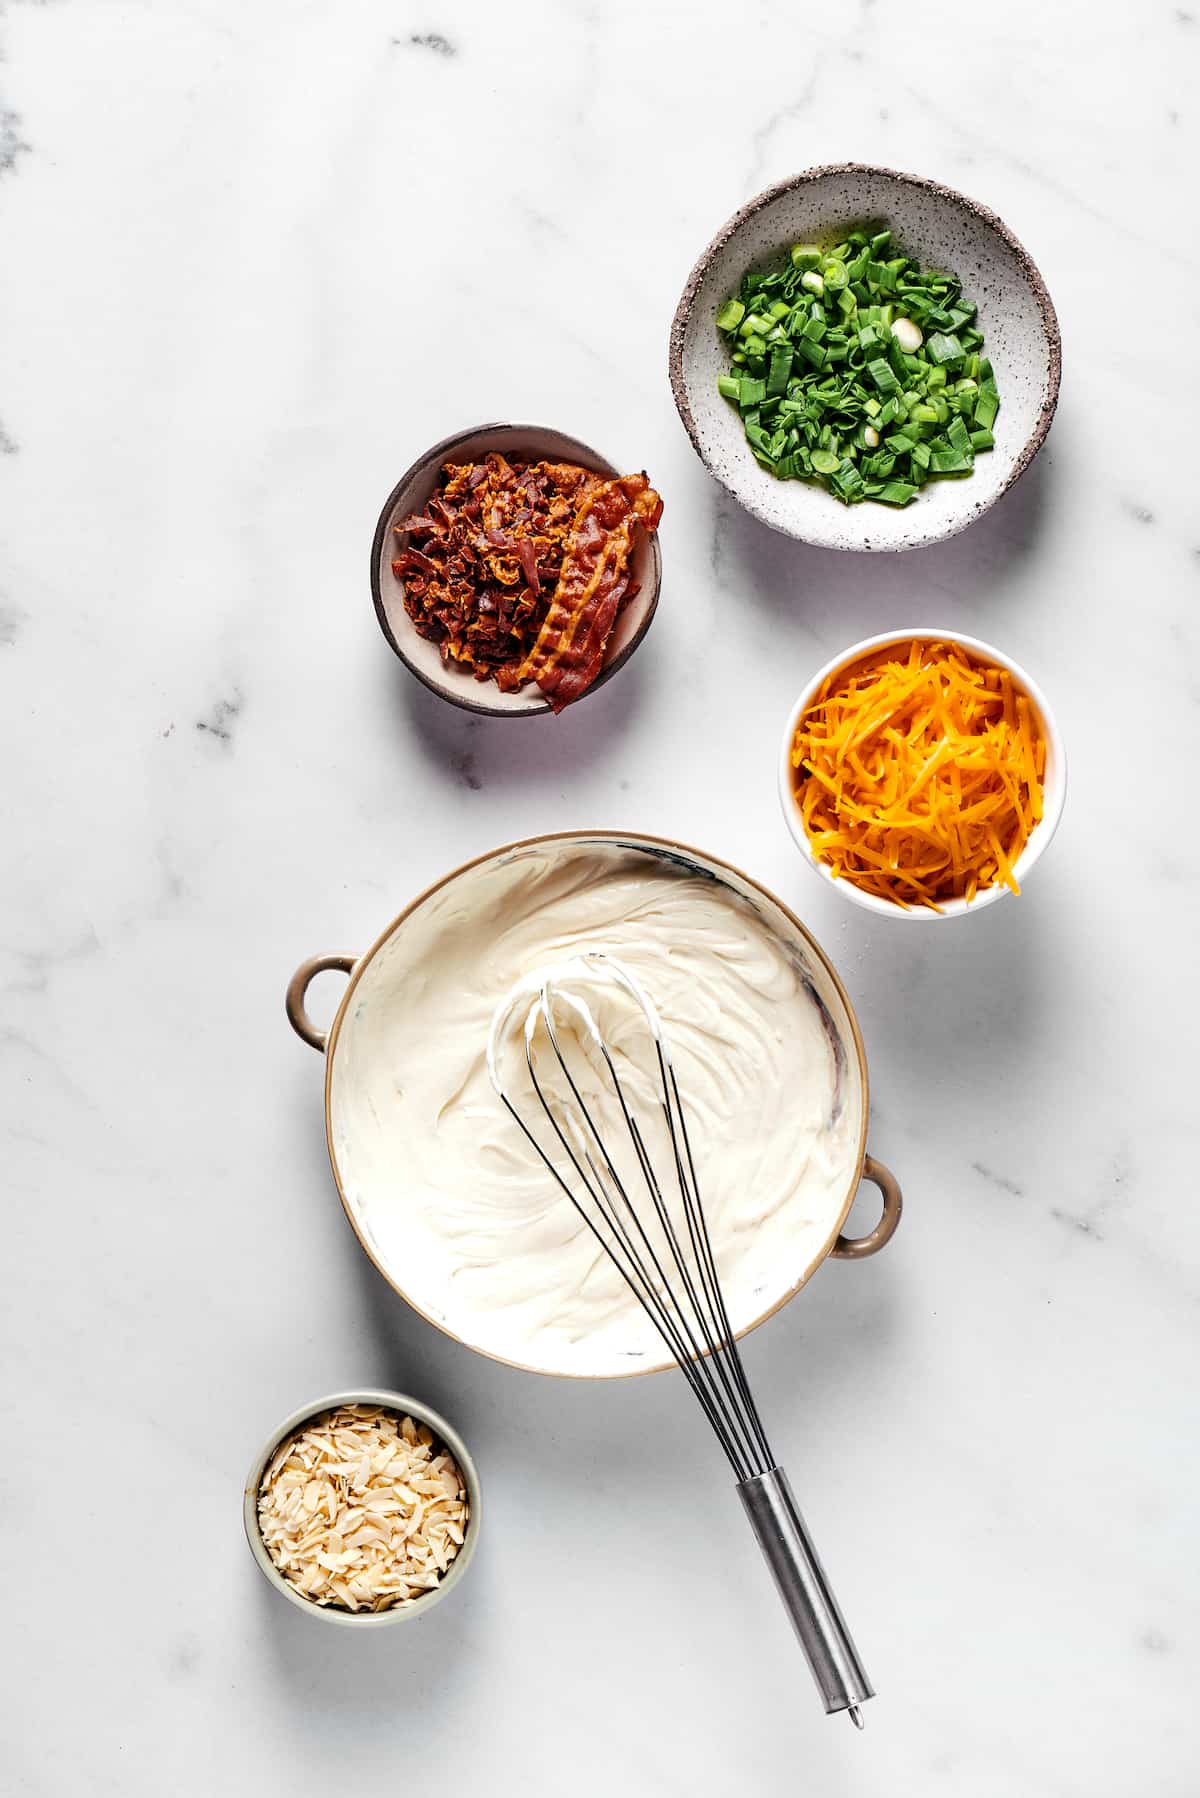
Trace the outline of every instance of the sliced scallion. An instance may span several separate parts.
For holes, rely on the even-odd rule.
[[[940,332],[936,332],[927,339],[926,347],[929,357],[936,363],[941,365],[960,360],[964,353],[962,343],[956,335]]]
[[[760,465],[779,479],[817,480],[845,504],[870,498],[894,507],[909,504],[928,480],[968,475],[978,454],[991,448],[1000,398],[972,303],[952,276],[924,270],[900,253],[886,228],[870,235],[858,229],[831,245],[796,244],[784,266],[746,274],[737,293],[720,306],[715,319],[731,353],[732,371],[717,377],[720,395],[737,406],[751,451]]]

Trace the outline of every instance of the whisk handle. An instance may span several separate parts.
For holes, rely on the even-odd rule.
[[[809,1536],[783,1468],[775,1467],[736,1486],[738,1492],[805,1655],[827,1713],[855,1708],[874,1693]]]

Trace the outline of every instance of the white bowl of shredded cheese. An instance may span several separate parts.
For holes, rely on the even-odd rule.
[[[1044,692],[1019,663],[995,647],[951,628],[915,627],[882,633],[853,645],[818,669],[791,708],[781,742],[778,769],[779,796],[788,830],[814,872],[852,903],[876,914],[920,923],[977,913],[1022,886],[1055,834],[1066,799],[1067,763],[1062,737]],[[836,874],[807,827],[797,769],[797,737],[806,721],[831,693],[845,693],[849,678],[874,669],[880,659],[902,663],[910,652],[922,657],[939,649],[957,652],[978,671],[1007,680],[1017,706],[1024,708],[1044,757],[1034,823],[1011,862],[1012,887],[996,868],[971,896],[945,896],[930,904],[912,898],[904,904],[859,885],[851,873]],[[864,727],[871,743],[858,751],[865,756],[891,731],[895,714],[868,707]],[[914,753],[915,789],[925,784],[950,746],[940,742],[931,757],[927,740]],[[821,768],[811,775],[808,761],[803,762],[804,780],[821,778]]]

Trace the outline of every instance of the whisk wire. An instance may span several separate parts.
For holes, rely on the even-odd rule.
[[[673,1064],[667,1059],[664,1070],[664,1085],[669,1074],[670,1088],[679,1122],[679,1136],[682,1141],[692,1193],[695,1197],[695,1209],[700,1245],[698,1258],[709,1286],[711,1301],[720,1320],[724,1341],[744,1408],[751,1425],[762,1459],[762,1467],[755,1471],[765,1471],[774,1465],[774,1457],[745,1373],[741,1355],[729,1318],[722,1285],[719,1278],[704,1210],[699,1198],[699,1189],[686,1119]],[[674,1131],[672,1135],[681,1186],[686,1184]],[[659,1044],[659,1060],[663,1062],[663,1049]]]
[[[734,1472],[742,1504],[813,1673],[827,1711],[846,1710],[861,1729],[860,1704],[873,1693],[781,1467],[776,1464],[748,1382],[726,1303],[698,1181],[687,1120],[671,1055],[653,1004],[626,968],[598,951],[576,958],[571,968],[615,981],[638,1006],[655,1045],[655,1058],[640,1072],[630,1057],[631,1088],[638,1095],[656,1060],[658,1081],[649,1115],[660,1112],[670,1149],[656,1162],[630,1101],[607,1040],[602,1036],[586,1003],[565,989],[559,972],[529,979],[501,1004],[494,1015],[487,1053],[490,1078],[506,1110],[636,1300],[686,1379]],[[556,1025],[555,1008],[572,1012],[582,1029],[575,1046],[582,1061],[611,1085],[638,1170],[627,1188],[621,1172],[629,1157],[617,1151],[618,1124],[610,1146],[574,1071]],[[502,1041],[518,1001],[528,1006],[524,1027],[525,1062],[532,1092],[553,1136],[534,1130],[507,1090],[500,1066]],[[543,1034],[549,1043],[561,1081],[543,1082],[534,1046]],[[678,1203],[666,1172],[667,1161],[673,1162]],[[650,1203],[635,1200],[639,1176]]]
[[[628,989],[645,1014],[654,1040],[661,1110],[670,1145],[684,1229],[678,1228],[607,1042],[600,1036],[585,1004],[547,980],[541,984],[525,1021],[525,1064],[537,1103],[587,1197],[585,1204],[497,1081],[497,1090],[511,1116],[631,1290],[688,1381],[740,1482],[773,1466],[770,1448],[747,1382],[725,1304],[703,1208],[677,1079],[652,1006],[625,970],[614,964],[604,970]],[[604,1064],[666,1251],[666,1258],[652,1238],[641,1208],[633,1202],[603,1133],[579,1085],[556,1028],[555,1005],[573,1012]],[[573,1103],[571,1132],[563,1126],[561,1101],[551,1096],[539,1074],[534,1046],[541,1027]]]
[[[694,1283],[635,1118],[629,1116],[627,1122],[654,1207],[696,1322],[694,1331],[688,1324],[687,1313],[677,1291],[670,1287],[660,1261],[650,1249],[656,1272],[664,1283],[685,1326],[696,1376],[710,1392],[727,1434],[721,1437],[723,1444],[737,1468],[753,1466],[753,1445],[738,1413],[736,1397],[723,1365],[722,1355],[724,1346],[710,1316],[706,1314],[697,1297]]]
[[[697,1297],[695,1282],[664,1201],[636,1120],[626,1114],[662,1227],[672,1250],[672,1257],[704,1339],[704,1375],[716,1375],[728,1404],[721,1407],[748,1471],[758,1471],[753,1428],[739,1409],[740,1392],[735,1375],[731,1378],[726,1362],[738,1362],[732,1335],[722,1308],[713,1303],[712,1282],[715,1278],[715,1265],[706,1266],[702,1246],[709,1244],[697,1187],[689,1184],[678,1148],[663,1051],[659,1046],[659,1062],[663,1083],[663,1111],[673,1146],[673,1156],[688,1235],[708,1311]],[[677,1307],[683,1309],[677,1294],[673,1293]]]
[[[697,1295],[694,1280],[637,1121],[629,1105],[608,1045],[596,1038],[652,1203],[691,1309],[692,1318],[670,1281],[637,1207],[633,1205],[562,1051],[549,1003],[544,1004],[543,1019],[553,1051],[625,1208],[634,1225],[659,1284],[641,1274],[650,1291],[664,1293],[673,1307],[690,1351],[688,1365],[711,1400],[710,1422],[715,1411],[725,1428],[721,1440],[736,1470],[755,1471],[755,1449],[752,1435],[738,1409],[738,1397],[721,1356],[727,1345],[713,1315],[707,1314]],[[673,1153],[694,1254],[700,1264],[695,1226],[696,1213],[703,1217],[697,1192],[689,1190],[676,1146]],[[657,1044],[664,1114],[673,1144],[676,1140],[661,1038]],[[553,1125],[557,1121],[535,1079],[535,1089]],[[637,1253],[622,1230],[622,1240],[635,1258]],[[527,1062],[532,1063],[531,1038],[527,1037]],[[679,1361],[677,1338],[673,1338],[674,1351]],[[714,1369],[721,1388],[713,1384]]]
[[[590,1154],[586,1157],[598,1186],[588,1180],[573,1147],[548,1104],[534,1067],[529,1070],[535,1093],[590,1200],[617,1240],[617,1247],[601,1232],[589,1207],[584,1205],[542,1146],[506,1093],[500,1092],[503,1104],[570,1203],[623,1278],[678,1363],[704,1410],[719,1440],[724,1441],[721,1423],[701,1385],[696,1382],[686,1344],[675,1329],[670,1314],[652,1286],[646,1283],[628,1238],[628,1233],[598,1187],[601,1179]]]
[[[673,1313],[669,1300],[675,1298],[637,1207],[631,1204],[628,1193],[561,1048],[545,992],[536,1009],[587,1130],[598,1149],[609,1179],[638,1235],[658,1281],[658,1286],[640,1262],[638,1251],[589,1151],[584,1152],[595,1181],[589,1180],[538,1075],[532,1050],[533,1031],[526,1029],[526,1062],[536,1099],[598,1212],[624,1253],[619,1257],[574,1193],[503,1094],[507,1106],[588,1227],[613,1260],[687,1378],[739,1479],[745,1478],[750,1465],[731,1414],[714,1387],[705,1360],[705,1352],[676,1298]],[[656,1211],[671,1242],[673,1234],[653,1169],[605,1045],[601,1048]],[[576,1009],[568,994],[562,1001]]]

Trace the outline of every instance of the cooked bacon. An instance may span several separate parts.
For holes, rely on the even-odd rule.
[[[536,556],[533,545],[528,537],[521,537],[517,545],[519,559],[525,576],[528,589],[536,597],[540,596],[540,579]]]
[[[619,610],[636,590],[630,579],[629,560],[634,525],[655,529],[662,505],[642,474],[611,482],[572,463],[530,463],[490,453],[481,463],[443,466],[440,487],[421,510],[396,525],[400,544],[391,566],[404,588],[404,604],[419,634],[436,643],[444,662],[456,664],[479,680],[493,679],[507,693],[536,678],[556,711],[586,690],[602,664],[605,646]]]
[[[528,463],[492,454],[480,463],[444,466],[439,490],[422,509],[397,526],[401,541],[392,564],[395,575],[403,582],[405,605],[419,632],[438,644],[441,655],[481,680],[494,678],[508,691],[520,684],[515,677],[537,635],[557,579],[579,491],[596,478],[570,465]]]
[[[565,552],[557,588],[535,643],[521,671],[525,679],[535,679],[557,713],[582,694],[598,675],[608,640],[621,606],[633,594],[630,563],[634,529],[639,524],[650,533],[657,528],[663,504],[643,473],[603,482],[581,502]]]

